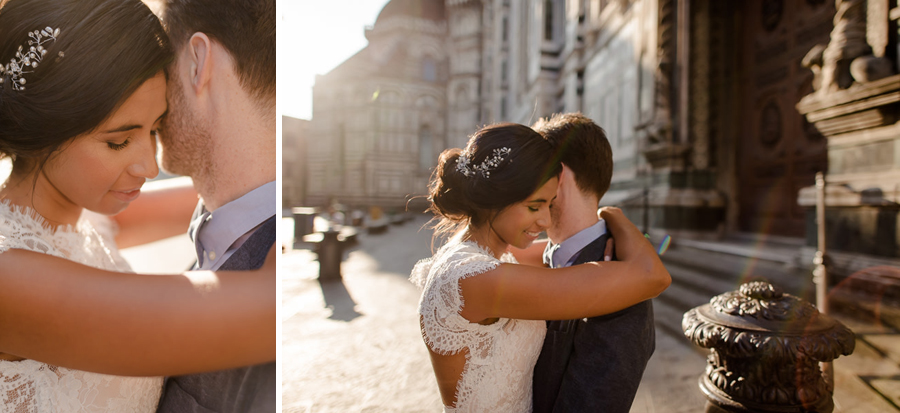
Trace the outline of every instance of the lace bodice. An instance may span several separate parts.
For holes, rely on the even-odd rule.
[[[460,315],[464,298],[460,294],[459,280],[494,269],[503,262],[516,263],[511,254],[506,254],[498,259],[473,242],[449,243],[440,249],[432,258],[420,261],[413,269],[411,281],[423,288],[418,310],[422,318],[422,332],[427,345],[438,354],[451,355],[467,349],[465,366],[456,388],[456,407],[445,407],[445,412],[530,412],[532,407],[532,373],[546,333],[545,321],[502,318],[490,325],[471,323]]]
[[[32,360],[0,361],[0,412],[28,413],[59,412],[154,412],[158,403],[163,381],[162,377],[123,377],[91,373],[54,366]],[[114,225],[110,219],[86,210],[76,225],[54,230],[46,226],[42,218],[29,209],[13,207],[7,202],[0,202],[0,254],[12,248],[30,250],[64,258],[87,265],[112,271],[130,271],[128,264],[120,255],[114,243]]]

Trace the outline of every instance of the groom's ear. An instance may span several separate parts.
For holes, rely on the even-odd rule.
[[[190,85],[195,94],[200,94],[207,86],[210,80],[212,71],[212,46],[211,41],[207,35],[200,32],[195,32],[188,41],[186,53],[187,53]]]

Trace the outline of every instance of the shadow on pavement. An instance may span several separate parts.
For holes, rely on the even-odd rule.
[[[331,309],[332,313],[329,319],[349,322],[362,315],[355,310],[356,304],[345,287],[342,281],[338,280],[319,282],[325,303],[325,307]]]

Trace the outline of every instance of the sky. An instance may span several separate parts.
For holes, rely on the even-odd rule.
[[[388,0],[277,0],[278,25],[277,44],[278,114],[309,120],[312,115],[312,89],[316,74],[325,74],[367,45],[364,32],[366,26],[373,25],[377,16]]]

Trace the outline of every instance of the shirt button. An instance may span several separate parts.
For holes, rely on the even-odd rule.
[[[216,253],[213,251],[208,253],[210,261],[211,260],[215,260],[216,258]]]

